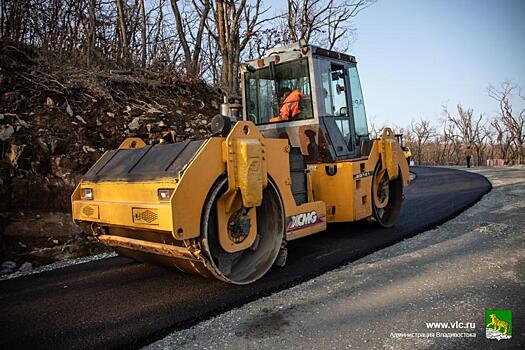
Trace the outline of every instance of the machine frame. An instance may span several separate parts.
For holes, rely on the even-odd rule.
[[[72,195],[72,211],[75,222],[90,228],[96,237],[122,254],[144,261],[157,263],[237,284],[251,283],[264,275],[274,263],[282,266],[286,258],[286,242],[295,239],[326,230],[327,223],[372,219],[386,227],[393,225],[401,207],[403,189],[409,182],[407,163],[391,129],[386,128],[379,139],[371,140],[362,132],[357,134],[353,112],[349,76],[345,74],[346,112],[351,134],[347,141],[335,121],[337,117],[323,115],[321,107],[323,95],[319,66],[325,61],[343,67],[343,73],[357,64],[352,56],[298,43],[270,50],[264,58],[249,62],[242,67],[243,119],[226,129],[226,124],[205,141],[187,141],[175,144],[147,144],[136,138],[126,139],[118,149],[106,152],[84,176]],[[268,66],[307,58],[308,64],[313,118],[256,125],[248,119],[248,109],[246,99],[245,74]],[[218,115],[219,121],[227,121],[228,117]]]

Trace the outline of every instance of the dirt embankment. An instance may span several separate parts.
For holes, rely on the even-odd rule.
[[[11,260],[19,265],[24,261],[40,264],[55,260],[101,251],[101,247],[88,241],[79,229],[71,223],[69,197],[82,174],[107,150],[116,148],[127,136],[139,136],[146,140],[158,140],[162,138],[170,142],[206,136],[208,120],[218,112],[219,92],[201,81],[187,78],[175,73],[160,73],[143,70],[125,71],[106,71],[82,68],[68,63],[56,63],[52,57],[44,57],[35,49],[0,41],[0,261]]]

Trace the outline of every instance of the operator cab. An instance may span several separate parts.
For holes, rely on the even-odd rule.
[[[397,142],[400,146],[403,151],[408,151],[409,148],[406,145],[403,138],[403,134],[395,134],[396,140]]]
[[[308,163],[331,162],[368,156],[370,145],[362,93],[355,58],[349,55],[324,49],[314,46],[295,43],[289,45],[272,49],[266,52],[263,58],[247,62],[242,67],[243,118],[256,124],[265,137],[288,138],[292,147],[299,147]]]

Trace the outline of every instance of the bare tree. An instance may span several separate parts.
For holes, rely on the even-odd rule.
[[[187,74],[192,75],[197,75],[199,72],[199,63],[202,47],[202,40],[205,28],[205,26],[211,7],[210,1],[206,0],[200,0],[199,3],[195,0],[191,1],[198,16],[198,24],[196,29],[193,28],[194,21],[190,20],[184,21],[178,4],[179,0],[171,0],[171,4],[175,19],[178,37],[184,52],[185,64]],[[194,40],[192,44],[188,39],[188,37]]]
[[[87,47],[88,47],[87,51],[87,65],[90,66],[92,65],[95,48],[96,36],[96,15],[95,11],[96,5],[96,0],[89,0],[89,23],[87,35],[86,35],[88,40]]]
[[[486,142],[488,137],[489,131],[486,126],[486,122],[481,113],[479,117],[476,121],[473,128],[472,144],[474,147],[476,154],[476,160],[478,166],[482,166],[485,160],[484,158],[485,150],[487,146]]]
[[[126,66],[129,62],[129,48],[128,33],[126,19],[126,14],[122,0],[115,0],[118,16],[117,20],[118,28],[120,43],[120,50],[122,54],[122,58]]]
[[[256,32],[253,37],[248,43],[246,55],[246,60],[250,60],[255,59],[262,57],[267,50],[277,46],[283,43],[282,31],[278,28],[273,27],[269,27]]]
[[[333,49],[339,41],[347,36],[353,29],[351,19],[375,2],[375,0],[349,0],[345,1],[339,0],[287,0],[287,34],[284,41],[293,42],[302,39],[308,43],[319,44],[325,47],[327,42],[329,49]]]
[[[472,119],[473,113],[473,109],[468,109],[463,108],[459,103],[457,106],[458,115],[454,115],[449,112],[446,106],[443,106],[443,111],[446,116],[447,121],[458,131],[462,141],[464,145],[470,146],[472,142],[473,136],[473,123]]]
[[[142,67],[146,67],[147,59],[147,25],[145,7],[144,0],[139,0],[140,2],[140,6],[141,28],[141,63]]]
[[[213,12],[214,28],[208,24],[209,34],[214,38],[221,56],[221,84],[225,91],[231,95],[237,95],[239,90],[239,73],[241,52],[246,48],[248,43],[263,23],[272,19],[270,18],[261,19],[260,16],[267,11],[261,9],[261,0],[257,0],[252,4],[247,3],[247,0],[216,0]]]
[[[418,165],[421,165],[422,159],[423,149],[425,145],[431,137],[435,135],[435,129],[430,125],[430,121],[421,118],[419,122],[411,123],[411,132],[413,133],[415,140],[415,151]]]
[[[443,107],[447,122],[454,127],[449,130],[453,135],[455,131],[459,132],[456,135],[466,147],[473,147],[476,155],[476,162],[479,166],[483,164],[483,151],[485,147],[485,142],[487,135],[485,127],[485,121],[481,113],[478,118],[474,118],[474,111],[470,108],[465,108],[458,104],[457,107],[457,114],[453,115],[448,111],[447,107]]]
[[[512,157],[512,142],[513,140],[510,134],[505,127],[501,125],[501,121],[498,119],[493,120],[491,124],[495,131],[497,145],[499,146],[500,158],[503,159],[507,164]]]
[[[514,95],[516,90],[518,90],[518,96],[522,102],[525,102],[525,97],[522,93],[519,87],[508,81],[506,81],[498,88],[491,86],[488,89],[489,96],[495,100],[498,101],[500,109],[500,119],[502,124],[507,130],[512,138],[512,142],[516,150],[517,160],[519,164],[525,163],[525,151],[524,147],[525,139],[525,108],[522,108],[519,113],[513,112],[513,105],[511,100]]]
[[[163,34],[164,16],[163,8],[164,6],[165,0],[159,0],[158,5],[158,9],[154,27],[155,29],[155,34],[153,35],[152,46],[152,59],[151,57],[152,64],[156,64],[158,57],[158,47],[161,40],[162,32]]]

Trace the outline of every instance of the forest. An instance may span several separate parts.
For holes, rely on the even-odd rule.
[[[303,39],[308,43],[321,45],[329,49],[346,51],[351,48],[356,29],[352,20],[362,11],[374,4],[375,0],[287,0],[282,9],[273,8],[274,3],[267,0],[216,1],[208,0],[132,0],[87,0],[83,1],[61,0],[0,0],[0,36],[4,42],[22,43],[37,48],[56,61],[93,69],[124,73],[144,72],[156,75],[176,74],[203,81],[227,95],[239,94],[239,68],[242,61],[261,57],[266,49]],[[487,87],[487,93],[501,112],[497,115],[487,115],[461,105],[453,110],[443,107],[443,117],[438,126],[423,117],[409,125],[398,127],[413,153],[416,164],[460,164],[463,160],[463,149],[470,144],[474,152],[474,160],[477,165],[484,165],[488,159],[503,159],[505,164],[524,163],[524,146],[525,110],[522,105],[525,99],[520,87],[508,80],[498,85]],[[372,137],[379,133],[378,126],[370,124]]]

